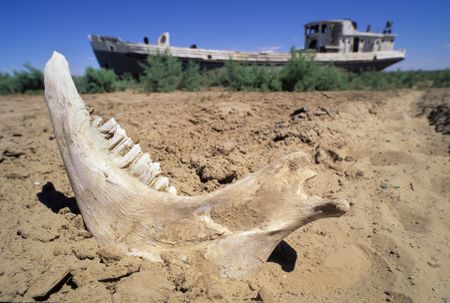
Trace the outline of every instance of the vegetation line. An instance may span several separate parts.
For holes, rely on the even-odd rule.
[[[83,76],[74,76],[75,83],[80,93],[99,93],[129,90],[152,92],[170,92],[175,90],[196,91],[208,89],[212,87],[222,87],[234,91],[322,91],[345,90],[383,90],[403,88],[433,88],[450,87],[450,69],[435,71],[411,71],[350,73],[338,69],[331,65],[319,64],[309,59],[307,54],[292,50],[292,58],[282,67],[268,66],[250,66],[231,61],[227,62],[223,68],[207,71],[200,70],[199,66],[193,62],[189,62],[183,69],[181,61],[171,55],[167,52],[149,56],[143,67],[143,73],[137,80],[129,75],[117,76],[112,70],[87,68]],[[23,71],[15,71],[11,74],[0,72],[0,95],[19,93],[38,93],[44,89],[43,76],[41,70],[26,64]]]

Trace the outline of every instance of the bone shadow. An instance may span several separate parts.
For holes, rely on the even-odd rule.
[[[295,268],[295,266],[297,258],[297,253],[294,248],[291,247],[288,243],[283,240],[278,245],[271,254],[268,259],[267,262],[271,262],[276,263],[280,265],[282,270],[286,272],[292,272]]]
[[[37,197],[40,202],[49,208],[55,213],[59,213],[62,208],[68,207],[70,211],[75,214],[79,214],[80,212],[78,206],[74,197],[68,197],[64,194],[56,190],[52,182],[48,182],[42,186],[42,192],[37,193]]]

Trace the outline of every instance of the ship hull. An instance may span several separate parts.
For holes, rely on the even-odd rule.
[[[202,70],[208,70],[223,67],[227,61],[234,61],[248,65],[268,65],[281,66],[287,63],[291,57],[290,53],[272,52],[246,52],[219,50],[173,47],[166,47],[137,43],[128,43],[116,38],[110,38],[106,39],[101,36],[90,36],[91,44],[96,57],[99,63],[100,67],[110,69],[119,75],[130,74],[136,77],[143,73],[143,68],[148,56],[168,51],[172,56],[178,58],[184,66],[189,62],[194,62],[198,64]],[[318,53],[312,54],[311,59],[319,63],[336,65],[334,66],[351,72],[373,70],[379,71],[404,59],[405,55],[405,51],[395,50],[389,51],[345,53]]]
[[[99,63],[100,67],[113,70],[117,75],[129,74],[136,76],[142,74],[143,70],[143,64],[144,66],[148,56],[149,55],[132,53],[123,53],[94,50],[94,53]],[[185,67],[189,62],[194,62],[198,64],[201,70],[209,70],[223,67],[228,60],[205,60],[193,58],[181,57],[177,57]],[[281,66],[287,62],[287,60],[283,61],[266,61],[241,62],[253,65],[266,65]]]
[[[142,65],[145,64],[148,55],[131,53],[121,53],[105,51],[94,51],[95,55],[99,63],[100,67],[113,70],[117,75],[129,74],[136,76],[140,75],[143,71]],[[352,72],[369,71],[380,71],[403,60],[403,57],[395,57],[376,60],[364,60],[332,61],[317,61],[318,63],[327,64],[331,64],[341,69]],[[190,61],[197,63],[202,70],[209,70],[223,67],[228,60],[206,60],[190,58],[176,57],[185,65]],[[242,62],[253,65],[266,65],[270,64],[276,66],[283,66],[287,61],[259,61],[246,62]]]
[[[336,62],[329,62],[332,64],[341,69],[352,72],[371,71],[381,71],[392,65],[393,65],[403,60],[403,58],[390,58],[386,59],[375,60],[365,61],[357,61],[359,60],[343,62],[342,61]]]

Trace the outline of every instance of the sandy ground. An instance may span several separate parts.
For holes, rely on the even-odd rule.
[[[450,302],[450,172],[449,149],[450,137],[437,133],[427,120],[426,115],[436,104],[450,101],[450,90],[429,91],[293,93],[239,93],[217,92],[156,94],[121,93],[83,96],[105,119],[114,116],[134,140],[139,142],[160,164],[182,195],[191,195],[211,191],[241,178],[288,152],[303,150],[310,154],[319,175],[307,184],[308,192],[324,196],[340,196],[349,200],[353,208],[343,217],[316,221],[292,233],[261,270],[241,280],[224,279],[198,271],[187,263],[177,260],[155,263],[137,258],[111,256],[99,248],[95,240],[85,228],[61,160],[43,96],[0,96],[0,301],[38,300],[84,302],[252,302]]]

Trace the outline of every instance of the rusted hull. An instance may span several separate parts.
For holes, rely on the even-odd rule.
[[[130,74],[136,77],[142,73],[143,71],[142,65],[146,62],[147,54],[131,53],[125,53],[104,51],[94,50],[95,55],[99,63],[102,68],[112,69],[117,75]],[[390,66],[403,60],[402,56],[397,58],[389,58],[374,60],[366,60],[342,61],[336,62],[330,61],[326,62],[316,61],[319,63],[336,65],[336,67],[353,72],[374,70],[375,71],[380,71]],[[176,57],[181,60],[184,67],[190,60],[198,64],[202,70],[209,70],[223,67],[228,60],[206,60],[199,58],[190,58]],[[270,64],[276,66],[283,66],[288,60],[278,61],[271,61],[265,60],[263,61],[240,61],[241,63],[251,65],[266,65]]]

